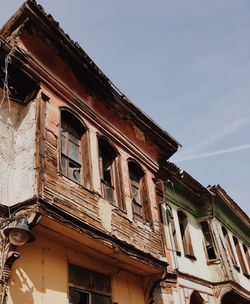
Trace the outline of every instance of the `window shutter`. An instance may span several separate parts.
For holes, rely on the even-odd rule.
[[[141,179],[141,188],[140,193],[142,201],[143,207],[143,211],[145,220],[150,221],[152,221],[152,216],[150,208],[150,204],[148,192],[146,181],[146,176],[144,175]]]
[[[82,139],[82,156],[83,166],[83,170],[84,186],[86,186],[88,188],[92,187],[91,186],[91,166],[90,157],[89,140],[89,136],[88,131],[86,131],[83,136]]]
[[[188,227],[188,222],[187,225],[185,228],[184,236],[185,242],[185,246],[186,248],[185,253],[189,256],[194,256],[194,252],[193,249],[190,235]]]
[[[116,196],[118,207],[123,210],[127,209],[125,207],[124,196],[123,189],[123,185],[121,175],[121,165],[120,158],[119,156],[115,159],[114,163],[115,171],[115,184]]]

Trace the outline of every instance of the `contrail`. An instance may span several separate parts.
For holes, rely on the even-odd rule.
[[[212,152],[202,154],[194,156],[192,156],[180,159],[175,160],[177,163],[186,161],[193,160],[210,157],[213,156],[229,153],[242,150],[250,149],[250,144],[245,144],[247,145],[243,145],[231,148],[220,150]]]

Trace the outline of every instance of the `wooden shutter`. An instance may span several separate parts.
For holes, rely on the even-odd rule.
[[[143,213],[145,220],[150,221],[152,221],[152,216],[150,206],[150,202],[148,193],[148,189],[146,181],[146,175],[145,175],[141,178],[140,185],[140,192],[143,208]]]
[[[191,257],[194,257],[194,253],[193,249],[190,235],[189,230],[188,223],[186,223],[186,226],[184,232],[184,239],[185,247],[186,251],[185,249],[185,254]]]
[[[87,130],[83,135],[82,138],[82,147],[81,149],[82,153],[83,171],[83,176],[84,182],[83,180],[84,186],[86,186],[87,188],[91,188],[92,182],[91,183],[92,178],[92,174],[90,156],[90,151],[89,138],[89,134]]]
[[[115,160],[114,162],[115,170],[115,187],[117,204],[120,209],[125,210],[124,194],[123,189],[124,186],[122,182],[121,169],[121,165],[120,156],[118,155]]]

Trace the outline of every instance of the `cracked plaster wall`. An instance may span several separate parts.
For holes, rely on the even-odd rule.
[[[10,206],[33,197],[35,193],[35,151],[36,117],[36,107],[35,102],[30,103],[27,105],[22,105],[12,101],[9,102],[5,99],[0,109],[0,192],[0,203],[6,205]]]

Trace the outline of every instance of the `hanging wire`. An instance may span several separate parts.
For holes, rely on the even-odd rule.
[[[4,81],[3,88],[2,99],[0,104],[0,108],[1,108],[3,103],[5,99],[6,98],[7,98],[8,104],[8,109],[10,114],[10,93],[8,81],[8,67],[12,60],[11,57],[13,54],[15,50],[15,45],[13,45],[10,51],[6,57],[5,59],[4,70]]]

